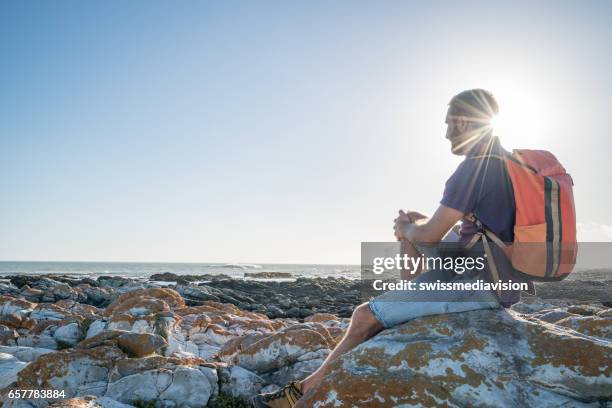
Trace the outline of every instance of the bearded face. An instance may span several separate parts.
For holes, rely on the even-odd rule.
[[[452,115],[447,113],[445,122],[447,125],[446,137],[451,143],[451,153],[458,155],[464,155],[479,142],[484,135],[483,130],[483,124],[469,119],[463,116],[458,116]]]

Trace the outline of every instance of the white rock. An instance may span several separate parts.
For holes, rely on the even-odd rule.
[[[12,383],[17,380],[17,374],[24,368],[29,364],[21,361],[14,356],[10,354],[4,353],[0,353],[0,389],[6,387]]]
[[[205,344],[200,344],[198,345],[197,346],[198,350],[197,354],[201,357],[205,359],[208,359],[219,352],[221,348],[220,346]]]
[[[154,331],[153,329],[146,320],[136,320],[132,326],[131,332],[132,331],[134,331],[140,333],[151,333]]]
[[[37,309],[30,313],[30,317],[38,321],[45,320],[63,320],[66,316],[65,314],[58,311],[46,309]]]
[[[33,405],[30,401],[23,399],[18,399],[14,398],[12,399],[8,399],[4,401],[3,402],[2,408],[34,408],[38,406],[34,404]]]
[[[44,334],[38,335],[33,335],[29,334],[22,336],[17,339],[17,345],[24,347],[44,348],[49,349],[57,349],[57,343],[53,337],[47,332],[42,333]]]
[[[218,395],[219,391],[219,386],[218,388],[219,380],[217,370],[209,367],[198,367],[199,371],[202,372],[209,381],[210,382],[212,387],[212,391],[211,398],[215,397]]]
[[[127,321],[123,320],[119,321],[112,321],[107,324],[107,330],[116,330],[131,331],[141,333],[153,333],[154,331],[153,327],[151,327],[147,321],[140,318],[131,324]]]
[[[314,359],[306,361],[302,361],[282,367],[272,373],[263,375],[263,376],[267,383],[272,383],[280,385],[284,385],[291,381],[301,380],[311,374],[323,364],[324,358]]]
[[[166,349],[165,355],[168,356],[178,353],[187,353],[198,357],[198,346],[190,340],[186,340],[183,333],[173,331],[169,335],[167,341],[168,341],[168,345]]]
[[[319,385],[307,393],[295,408],[351,406],[360,406],[361,401],[376,399],[380,406],[395,406],[504,407],[596,407],[600,401],[609,401],[612,394],[612,342],[594,337],[586,336],[575,331],[507,310],[499,309],[446,314],[419,318],[383,331],[342,356]]]
[[[76,345],[81,339],[81,332],[78,323],[71,323],[60,327],[56,329],[53,336],[56,341],[65,343],[71,345]]]
[[[25,362],[31,362],[33,361],[42,355],[56,351],[52,349],[31,347],[13,346],[0,346],[0,353],[4,353],[12,355],[20,361]]]
[[[157,399],[160,393],[168,387],[172,382],[172,373],[168,371],[151,370],[146,372],[130,375],[122,378],[114,382],[109,383],[106,392],[104,396],[111,398],[124,403],[132,403],[136,401],[149,401]]]
[[[106,326],[106,322],[102,320],[97,320],[93,322],[92,322],[88,328],[86,335],[86,338],[90,338],[100,333],[105,330]]]
[[[222,345],[232,338],[236,337],[236,335],[231,334],[228,332],[218,333],[214,331],[209,329],[208,331],[202,332],[197,333],[190,336],[190,340],[196,344],[200,345],[201,344]]]
[[[250,398],[257,394],[262,388],[265,382],[261,377],[254,373],[239,366],[230,366],[232,367],[220,369],[221,385],[221,393],[236,397],[248,402]]]
[[[114,356],[109,354],[93,353],[88,350],[72,350],[68,352],[49,353],[42,356],[33,363],[37,369],[36,373],[37,377],[28,379],[38,385],[38,388],[50,388],[65,391],[65,398],[89,395],[100,396],[104,394],[108,382],[110,361],[119,356],[119,352]],[[41,406],[46,400],[37,400],[37,406]]]
[[[20,316],[26,316],[34,310],[32,308],[21,306],[15,302],[6,302],[0,306],[0,315],[16,314]]]
[[[139,400],[144,401],[158,400],[161,406],[193,408],[204,406],[210,398],[218,393],[217,379],[215,370],[205,367],[197,368],[182,366],[171,372],[167,370],[152,370],[127,376],[109,384],[105,396],[124,403],[132,403]]]
[[[206,404],[215,391],[217,383],[211,384],[211,379],[198,369],[190,367],[180,367],[175,370],[171,385],[158,396],[163,405],[166,405],[189,408],[199,408]],[[174,404],[167,404],[171,402]]]

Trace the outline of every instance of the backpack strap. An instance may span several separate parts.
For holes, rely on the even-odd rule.
[[[482,239],[483,245],[487,259],[490,269],[491,275],[495,283],[499,285],[497,290],[497,294],[501,297],[501,288],[499,287],[501,283],[496,263],[488,241],[487,235],[486,233],[482,235]]]
[[[475,224],[478,229],[478,232],[483,236],[487,237],[502,249],[505,249],[507,246],[494,232],[484,226],[480,220],[476,217],[474,213],[470,213],[462,217],[466,220],[471,222]],[[472,245],[468,244],[469,245],[468,249],[475,244],[479,240],[477,239]],[[478,238],[478,233],[474,235]],[[474,241],[474,237],[470,242]]]
[[[477,226],[478,231],[466,245],[465,248],[468,249],[472,248],[477,242],[482,240],[485,253],[490,270],[492,278],[498,282],[500,281],[498,269],[492,252],[489,244],[489,240],[495,243],[502,251],[508,247],[496,234],[484,226],[472,212],[463,217],[464,219],[473,223]],[[532,281],[527,282],[529,288],[524,292],[535,297],[536,293],[535,287]],[[501,297],[501,291],[499,288],[496,293]]]
[[[482,241],[485,253],[491,274],[494,281],[493,283],[499,283],[500,279],[498,269],[489,243],[489,239],[503,250],[507,247],[500,238],[494,233],[483,225],[481,221],[472,213],[469,213],[463,218],[475,224],[478,229],[477,233],[472,238],[465,247],[468,249],[472,248],[478,241]],[[501,297],[501,289],[499,286],[496,293]]]

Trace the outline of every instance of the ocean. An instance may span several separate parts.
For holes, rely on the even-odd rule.
[[[308,277],[346,277],[352,279],[360,278],[360,265],[290,264],[256,264],[234,263],[149,263],[127,262],[36,262],[0,261],[0,275],[25,274],[33,275],[50,274],[63,274],[92,277],[103,276],[120,276],[132,278],[142,278],[161,273],[168,272],[180,275],[187,275],[224,274],[234,278],[244,278],[246,272],[283,272],[290,273],[297,278],[301,276]]]
[[[62,274],[87,277],[110,276],[119,276],[133,278],[146,278],[154,274],[168,272],[180,275],[187,275],[224,274],[234,278],[245,278],[245,272],[286,272],[296,277],[345,277],[351,279],[360,279],[360,265],[295,264],[257,264],[235,263],[150,263],[128,262],[46,262],[0,261],[0,276],[18,274],[40,275],[45,274]],[[606,268],[594,268],[586,270],[577,269],[566,279],[571,280],[597,281],[612,280],[612,269]]]

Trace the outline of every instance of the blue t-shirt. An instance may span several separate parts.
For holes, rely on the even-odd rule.
[[[489,155],[503,156],[509,154],[501,146],[497,137],[492,137],[490,144],[488,138],[473,149],[466,157],[446,183],[443,197],[440,203],[445,206],[458,210],[466,214],[473,213],[486,227],[492,231],[503,241],[509,243],[513,241],[513,230],[515,219],[515,204],[512,186],[504,161]],[[476,231],[474,224],[468,221],[464,220],[461,227],[461,240],[469,240]]]
[[[510,243],[514,240],[515,203],[512,183],[507,171],[504,161],[490,155],[501,156],[510,154],[501,147],[498,137],[486,138],[469,152],[466,157],[446,183],[443,197],[440,203],[445,206],[458,210],[466,214],[473,213],[485,227],[493,232],[504,242]],[[500,279],[504,281],[513,280],[513,268],[495,244],[491,243]],[[472,222],[463,220],[460,233],[462,242],[468,242],[478,230]],[[520,300],[520,291],[504,291],[500,297],[502,305],[507,307]],[[483,278],[491,280],[489,268],[485,269]]]

